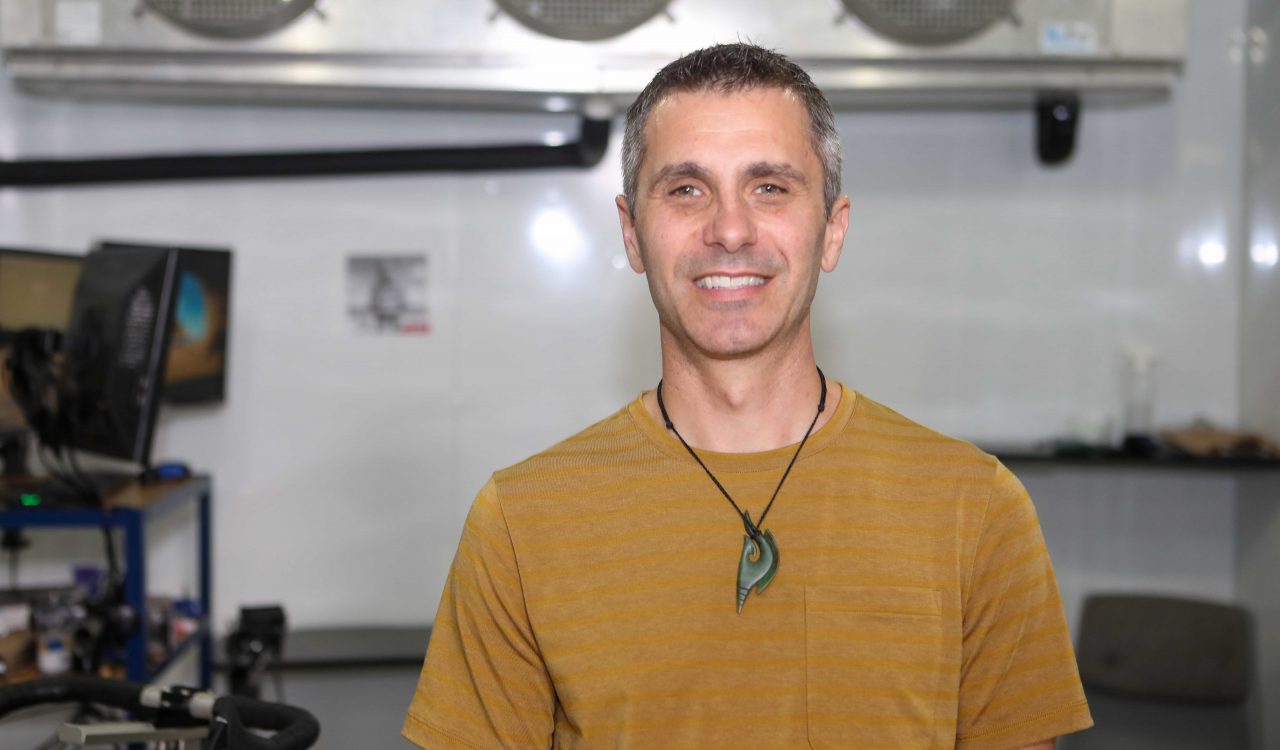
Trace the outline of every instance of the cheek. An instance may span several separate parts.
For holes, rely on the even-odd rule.
[[[643,243],[646,265],[651,273],[655,272],[665,277],[670,275],[678,270],[677,265],[683,255],[682,250],[687,246],[687,234],[670,222],[654,228],[646,234],[647,241]]]
[[[766,241],[783,256],[788,267],[795,269],[819,265],[825,225],[792,221],[771,222],[762,226],[762,241]]]

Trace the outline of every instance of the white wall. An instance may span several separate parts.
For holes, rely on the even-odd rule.
[[[644,284],[621,261],[612,197],[620,183],[616,138],[603,165],[590,171],[198,183],[0,191],[0,243],[78,249],[101,237],[230,245],[236,248],[228,402],[221,408],[170,410],[163,416],[157,456],[183,458],[215,475],[216,614],[224,622],[242,604],[282,600],[294,625],[421,622],[431,619],[469,500],[487,475],[608,414],[658,378],[656,323]],[[1076,431],[1100,433],[1119,419],[1122,348],[1143,343],[1159,352],[1156,421],[1169,426],[1199,415],[1233,425],[1239,415],[1239,359],[1242,66],[1229,57],[1231,32],[1242,24],[1243,2],[1196,3],[1190,61],[1171,100],[1132,107],[1084,110],[1078,154],[1065,168],[1045,169],[1036,164],[1030,111],[883,111],[841,113],[854,224],[840,269],[822,283],[815,311],[819,358],[826,372],[930,425],[976,440],[1028,440]],[[0,90],[0,152],[4,158],[539,140],[546,131],[572,129],[572,120],[555,116],[86,103],[34,99]],[[344,258],[361,251],[429,253],[431,335],[415,339],[363,339],[349,333],[343,314]],[[530,234],[538,215],[561,211],[576,229],[543,254]],[[1212,240],[1231,250],[1224,265],[1208,268],[1196,260],[1199,246]],[[159,575],[188,566],[181,541],[173,545]],[[1177,495],[1174,512],[1203,513],[1200,499]]]
[[[1236,477],[1227,472],[1136,468],[1132,467],[1089,468],[1012,462],[1011,468],[1022,480],[1035,501],[1040,521],[1054,564],[1068,621],[1077,624],[1086,597],[1092,593],[1144,593],[1191,597],[1229,603],[1236,596]]]

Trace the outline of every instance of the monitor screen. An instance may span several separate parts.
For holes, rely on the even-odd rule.
[[[28,328],[65,329],[79,275],[82,258],[75,255],[5,248],[0,248],[0,329],[13,331]],[[0,433],[25,430],[25,421],[18,407],[9,396],[7,388],[0,386]],[[0,363],[7,357],[9,351],[0,343]]]
[[[85,257],[77,284],[64,345],[59,412],[63,444],[147,466],[178,291],[178,250],[156,248],[120,248],[109,251],[95,250]]]
[[[229,324],[229,301],[231,269],[231,251],[224,249],[177,247],[179,255],[179,292],[165,374],[164,400],[174,403],[193,403],[222,401],[225,397],[226,366]],[[134,248],[166,249],[170,246],[111,241],[104,241],[97,244],[98,249],[113,251]]]

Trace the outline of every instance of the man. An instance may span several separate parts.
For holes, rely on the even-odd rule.
[[[496,748],[1051,748],[1053,737],[1090,726],[1055,581],[1032,505],[1021,485],[998,461],[963,442],[931,432],[820,374],[811,346],[809,310],[820,272],[836,268],[848,222],[850,201],[839,194],[840,150],[829,105],[804,72],[777,53],[735,43],[694,52],[664,68],[629,110],[623,150],[625,195],[616,199],[628,259],[645,276],[660,319],[662,382],[623,410],[548,450],[494,475],[474,501],[437,616],[425,666],[404,727],[405,736],[423,747]]]

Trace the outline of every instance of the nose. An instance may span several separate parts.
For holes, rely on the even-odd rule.
[[[718,246],[727,252],[735,252],[756,242],[756,224],[750,208],[746,201],[739,197],[724,197],[717,200],[704,230],[704,243],[711,246]]]

